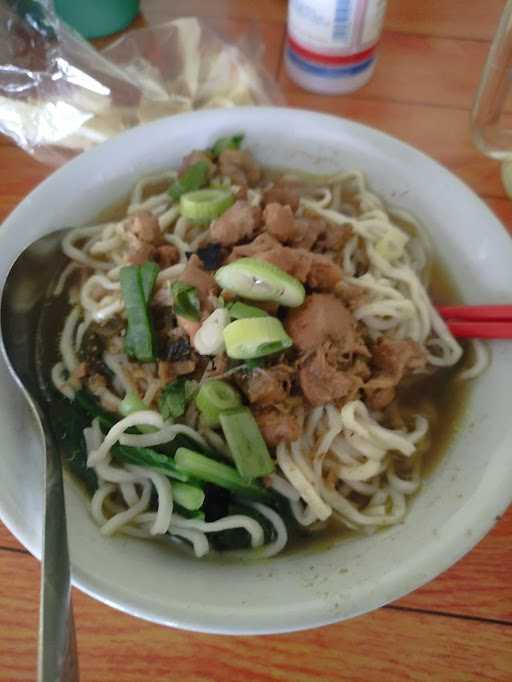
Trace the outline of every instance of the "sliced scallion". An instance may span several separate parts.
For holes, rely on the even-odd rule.
[[[138,395],[130,391],[121,402],[119,408],[120,413],[126,417],[136,412],[149,409],[147,405],[142,401]],[[154,426],[148,425],[137,425],[137,430],[142,433],[151,433],[157,430]]]
[[[141,281],[144,297],[146,304],[150,303],[152,292],[159,272],[159,268],[157,264],[151,261],[147,261],[140,266],[140,271]]]
[[[219,417],[222,412],[239,406],[241,403],[240,395],[231,385],[224,381],[212,379],[204,383],[201,387],[195,399],[195,403],[207,425],[213,427],[219,424]]]
[[[265,317],[269,315],[266,312],[256,306],[252,306],[239,301],[234,301],[236,302],[229,303],[227,308],[232,319],[238,319],[258,317]]]
[[[194,347],[200,355],[216,355],[220,353],[224,350],[224,345],[223,330],[231,320],[228,311],[224,308],[218,307],[202,322],[201,326],[194,336],[193,343]]]
[[[224,338],[227,355],[232,358],[245,360],[261,357],[287,349],[293,344],[292,340],[287,334],[281,322],[276,318],[267,316],[262,318],[246,318],[231,322],[224,330]]]
[[[178,281],[171,284],[171,293],[174,305],[175,314],[193,321],[199,321],[200,317],[200,304],[197,289],[193,286],[184,282]]]
[[[300,306],[304,302],[305,296],[305,290],[301,282],[287,273],[279,267],[258,258],[241,258],[219,269],[215,274],[215,278],[220,287],[228,290],[244,298],[253,300],[272,301],[285,306],[292,307]]]
[[[179,514],[185,518],[192,519],[203,521],[205,520],[205,513],[201,510],[191,511],[180,505],[175,504],[174,511]]]
[[[256,421],[249,409],[241,407],[220,413],[220,421],[225,437],[239,473],[246,480],[250,480],[270,474],[274,469],[274,464]]]
[[[205,497],[204,491],[199,487],[185,483],[173,482],[172,487],[173,502],[190,511],[196,511],[202,507]]]
[[[244,134],[237,134],[237,135],[222,137],[217,140],[213,145],[211,149],[211,153],[215,158],[219,156],[224,151],[228,149],[232,149],[236,150],[240,148],[244,138]]]
[[[234,202],[234,196],[230,191],[221,189],[203,189],[186,193],[181,196],[180,203],[180,212],[182,216],[196,223],[201,223],[206,224],[223,214]]]
[[[128,325],[125,338],[125,350],[128,355],[134,357],[141,362],[151,362],[154,358],[153,334],[142,283],[141,270],[139,266],[126,266],[120,269],[120,280],[123,299],[128,320]]]
[[[130,391],[121,402],[119,408],[120,413],[125,417],[130,415],[135,412],[149,409],[148,407],[141,399],[138,395]]]
[[[169,195],[177,202],[183,194],[200,189],[206,185],[208,180],[209,164],[204,160],[200,160],[188,168],[179,179],[172,184],[168,191]]]

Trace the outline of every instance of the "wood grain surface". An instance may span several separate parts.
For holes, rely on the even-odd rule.
[[[374,613],[343,623],[302,633],[265,637],[219,637],[182,632],[139,621],[109,608],[74,590],[74,600],[82,680],[94,682],[213,682],[285,680],[291,682],[348,680],[356,682],[407,681],[471,682],[512,680],[512,508],[470,553],[441,576],[410,595]],[[345,116],[390,133],[433,156],[469,184],[488,204],[508,229],[512,229],[512,204],[504,194],[498,165],[480,155],[472,145],[469,130],[469,112],[479,77],[504,1],[493,0],[390,0],[377,70],[369,85],[348,97],[322,97],[302,91],[287,78],[282,65],[286,10],[286,0],[171,0],[168,9],[173,16],[203,16],[213,28],[235,42],[257,30],[266,44],[265,66],[277,80],[288,104]],[[35,680],[39,564],[0,523],[0,682]],[[0,221],[18,202],[50,173],[5,138],[0,138]],[[150,14],[156,6],[147,0],[143,4]]]

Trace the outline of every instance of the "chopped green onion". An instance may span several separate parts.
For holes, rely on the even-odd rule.
[[[197,385],[195,381],[180,378],[175,381],[168,384],[162,391],[159,402],[159,410],[164,420],[177,418],[181,416],[185,413],[187,403],[194,395],[197,389]]]
[[[231,186],[231,181],[228,177],[218,178],[218,177],[211,180],[209,187],[213,189],[224,189],[230,190]]]
[[[287,334],[281,322],[277,318],[267,317],[261,318],[245,318],[230,323],[224,330],[224,338],[227,354],[230,358],[247,360],[260,357],[285,350],[293,344],[292,340]]]
[[[208,223],[223,214],[234,202],[234,196],[230,191],[221,189],[202,189],[200,190],[186,193],[181,196],[180,203],[180,212],[182,216],[196,223]]]
[[[199,321],[200,317],[200,304],[197,289],[193,286],[184,282],[177,281],[171,284],[171,293],[174,304],[174,308],[176,315],[180,316],[193,321]]]
[[[125,417],[130,415],[135,412],[140,411],[146,410],[148,409],[147,405],[143,402],[137,394],[129,392],[121,402],[119,408],[120,413]]]
[[[158,452],[150,448],[126,446],[117,444],[112,447],[111,451],[114,459],[123,462],[140,466],[148,467],[158,471],[169,477],[183,482],[187,482],[193,480],[187,473],[177,468],[173,459],[169,456]]]
[[[305,296],[305,290],[301,282],[273,264],[257,258],[241,258],[219,269],[215,274],[215,278],[220,287],[233,292],[246,299],[265,301],[272,301],[285,306],[294,307],[300,306],[304,302]]]
[[[238,301],[228,304],[227,308],[230,314],[231,318],[236,319],[250,318],[257,317],[265,317],[269,315],[266,312],[256,306],[252,306]]]
[[[230,317],[228,311],[224,308],[216,308],[202,323],[193,340],[194,349],[201,355],[216,355],[220,353],[224,350],[224,344],[223,331],[230,321]]]
[[[197,452],[182,447],[177,450],[175,457],[175,462],[178,469],[184,473],[195,478],[238,493],[238,494],[258,499],[268,498],[269,494],[265,489],[256,484],[245,481],[234,468],[228,465],[214,460]]]
[[[240,475],[246,480],[250,480],[270,474],[274,469],[274,464],[256,421],[249,409],[245,407],[224,411],[220,416],[220,422],[228,445]]]
[[[178,201],[183,194],[200,189],[206,185],[208,180],[209,165],[205,160],[200,160],[188,168],[179,179],[174,182],[169,189],[168,192],[172,199]]]
[[[207,425],[211,427],[218,425],[221,412],[239,406],[241,403],[240,395],[231,385],[224,381],[212,379],[204,383],[201,387],[195,399],[195,403]]]
[[[140,266],[141,281],[144,297],[146,304],[150,304],[151,297],[158,273],[159,273],[159,268],[157,264],[151,261],[147,261]]]
[[[175,504],[173,508],[176,513],[178,513],[185,518],[196,519],[201,521],[205,521],[205,513],[201,510],[191,511],[180,505]]]
[[[142,284],[141,269],[137,266],[126,266],[120,269],[120,283],[128,321],[128,325],[125,340],[125,350],[128,355],[134,357],[141,362],[148,362],[154,360],[154,352],[153,335],[146,301]]]
[[[137,394],[131,392],[126,394],[125,398],[121,402],[119,408],[120,413],[125,417],[136,412],[149,409],[147,405],[141,400]],[[137,430],[141,433],[151,433],[157,431],[156,427],[148,425],[138,425]]]
[[[173,482],[172,487],[172,494],[174,502],[179,505],[190,511],[196,511],[202,507],[205,497],[205,493],[201,488],[185,483]]]
[[[238,134],[236,135],[223,137],[218,139],[213,145],[211,149],[211,153],[215,159],[217,157],[224,151],[228,149],[232,149],[236,150],[240,148],[244,138],[244,134]]]

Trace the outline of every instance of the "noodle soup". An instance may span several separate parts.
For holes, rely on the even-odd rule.
[[[362,172],[352,171],[321,178],[287,171],[264,173],[236,138],[224,139],[209,150],[191,152],[178,170],[139,181],[126,203],[95,225],[70,231],[62,245],[68,260],[57,285],[54,309],[70,304],[51,371],[52,402],[61,406],[59,429],[70,466],[89,486],[91,512],[103,534],[124,533],[144,538],[165,537],[190,548],[198,558],[217,551],[244,557],[271,557],[291,546],[317,546],[347,530],[368,534],[402,521],[426,471],[455,429],[470,379],[484,364],[482,349],[472,370],[459,370],[464,352],[435,310],[427,292],[432,280],[435,301],[453,296],[436,269],[427,235],[411,216],[388,208],[369,190]],[[52,350],[42,350],[41,367],[50,362]]]

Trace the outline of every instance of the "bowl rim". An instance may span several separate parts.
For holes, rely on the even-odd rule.
[[[451,518],[443,529],[443,539],[427,554],[421,550],[404,568],[393,569],[393,578],[387,576],[382,594],[370,596],[362,607],[341,616],[316,606],[303,610],[299,624],[294,613],[281,626],[239,625],[227,627],[220,624],[202,625],[200,614],[186,618],[174,619],[162,610],[156,611],[142,601],[126,600],[126,593],[120,587],[117,593],[107,594],[76,565],[72,562],[72,583],[89,595],[119,610],[156,623],[200,632],[243,635],[289,632],[326,625],[371,611],[412,591],[437,576],[471,550],[492,527],[512,500],[512,470],[506,475],[504,466],[506,446],[501,445],[493,455],[479,487],[482,505],[466,513],[466,524],[473,532],[460,534],[460,519]],[[449,170],[420,150],[388,134],[349,119],[312,111],[282,107],[241,107],[224,110],[191,112],[161,119],[127,131],[75,158],[54,172],[35,188],[8,216],[0,229],[0,244],[9,229],[15,229],[36,206],[57,190],[64,180],[74,175],[78,176],[94,164],[148,132],[164,131],[170,124],[178,128],[183,121],[193,121],[197,125],[210,119],[217,120],[220,129],[224,121],[236,117],[249,126],[251,118],[285,116],[298,121],[307,119],[316,126],[324,126],[332,130],[348,130],[374,141],[398,146],[407,157],[430,168],[467,196],[486,218],[490,229],[495,229],[496,239],[508,237],[506,229],[477,194]],[[31,536],[4,506],[0,496],[0,518],[13,535],[36,557],[40,558],[41,547],[37,537]],[[20,237],[20,252],[26,245]]]

